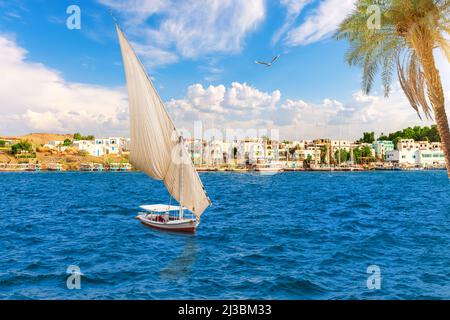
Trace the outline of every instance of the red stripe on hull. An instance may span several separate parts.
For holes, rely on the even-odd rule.
[[[159,230],[161,230],[171,232],[178,232],[191,233],[195,233],[196,229],[195,227],[185,228],[171,229],[160,227],[150,224],[143,222],[145,221],[140,220],[142,224],[146,225],[145,226]]]

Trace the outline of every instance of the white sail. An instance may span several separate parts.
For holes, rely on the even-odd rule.
[[[151,81],[134,51],[121,30],[116,24],[119,41],[125,70],[128,95],[131,138],[130,155],[130,162],[139,170],[143,171],[153,178],[163,181],[169,193],[179,202],[194,213],[198,218],[209,205],[210,201],[204,189],[199,177],[187,152],[184,147],[177,131]]]

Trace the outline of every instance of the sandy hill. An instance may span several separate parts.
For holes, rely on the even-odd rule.
[[[27,135],[21,136],[8,137],[4,137],[2,138],[8,139],[12,139],[27,140],[34,144],[39,145],[48,143],[49,141],[58,140],[73,139],[73,135],[71,134],[61,134],[41,133],[32,133]]]

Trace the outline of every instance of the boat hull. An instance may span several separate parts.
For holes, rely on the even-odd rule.
[[[260,172],[264,172],[275,173],[282,172],[283,170],[283,168],[256,168],[255,171]]]
[[[166,222],[161,222],[150,219],[145,217],[145,215],[138,215],[136,218],[141,221],[141,223],[147,226],[155,229],[176,232],[183,232],[192,233],[196,231],[198,224],[194,219],[178,220]]]
[[[264,167],[262,168],[256,168],[255,171],[257,174],[262,175],[274,175],[283,172],[283,168],[271,167],[264,168]]]

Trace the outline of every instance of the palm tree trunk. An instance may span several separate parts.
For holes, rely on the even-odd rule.
[[[448,176],[450,179],[450,133],[448,120],[445,109],[445,102],[444,93],[440,76],[439,71],[436,67],[432,46],[424,46],[423,42],[416,51],[422,66],[425,80],[427,87],[428,98],[433,109],[434,115],[441,141],[446,163]]]

